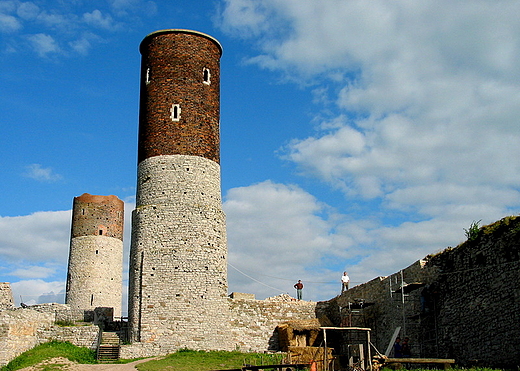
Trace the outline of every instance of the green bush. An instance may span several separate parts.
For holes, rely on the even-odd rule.
[[[469,229],[465,229],[464,227],[465,234],[468,240],[471,241],[475,240],[478,236],[480,231],[480,224],[481,220],[477,221],[473,221],[470,226]]]

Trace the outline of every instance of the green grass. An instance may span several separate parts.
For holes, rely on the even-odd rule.
[[[245,353],[237,351],[232,352],[220,351],[198,351],[182,349],[161,359],[141,363],[136,366],[139,371],[156,371],[160,370],[181,371],[204,371],[224,369],[236,369],[241,367],[245,364],[261,365],[282,363],[283,355],[279,354]],[[12,371],[35,365],[52,358],[62,357],[81,364],[96,364],[95,352],[87,348],[77,347],[68,342],[51,341],[51,342],[40,345],[22,354],[0,369],[0,371]],[[61,370],[63,365],[57,364],[42,365],[41,371],[52,371]],[[502,371],[496,369],[484,368],[472,368],[471,371]],[[121,360],[116,363],[126,363],[134,360]],[[380,371],[395,371],[388,368],[384,368]],[[428,371],[424,369],[415,369],[412,371]],[[463,369],[454,368],[455,371]]]
[[[277,354],[244,353],[236,351],[231,352],[221,351],[206,351],[180,350],[177,352],[169,355],[162,359],[150,361],[136,365],[139,371],[173,370],[176,371],[206,371],[211,370],[241,368],[246,363],[255,365],[280,363],[283,355]]]
[[[39,345],[30,350],[23,353],[1,368],[0,371],[12,371],[17,370],[37,364],[45,360],[58,357],[63,357],[75,362],[86,364],[92,364],[97,363],[95,356],[95,352],[87,348],[78,347],[73,345],[69,342],[64,342],[53,341]],[[42,370],[48,370],[59,369],[53,365],[48,365]]]

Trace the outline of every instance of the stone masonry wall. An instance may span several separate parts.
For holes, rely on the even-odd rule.
[[[440,355],[456,358],[465,364],[477,363],[489,366],[503,368],[517,368],[520,364],[520,344],[519,340],[520,328],[520,217],[511,216],[481,228],[476,236],[455,248],[448,248],[442,253],[430,258],[428,265],[439,269],[441,273],[438,279],[430,289],[438,328],[438,343]]]
[[[72,220],[69,259],[66,292],[66,302],[73,308],[91,312],[97,307],[113,307],[115,316],[121,316],[122,296],[124,204],[117,196],[102,196],[85,194],[74,198]]]
[[[6,282],[0,282],[0,310],[3,309],[8,309],[13,307],[14,305],[13,297],[12,292],[10,285],[10,283]]]
[[[407,284],[420,283],[425,285],[434,281],[437,276],[437,269],[426,267],[426,261],[420,260],[399,272],[386,277],[378,277],[366,283],[353,287],[339,296],[331,300],[326,312],[328,317],[338,326],[345,326],[364,327],[372,329],[371,337],[373,342],[379,351],[384,353],[396,328],[401,327],[400,337],[410,337],[415,356],[425,356],[418,347],[418,343],[421,336],[421,331],[418,325],[419,316],[421,312],[420,301],[421,288],[405,293],[404,299],[400,289],[402,283]],[[359,309],[359,303],[365,304]]]
[[[92,311],[97,307],[113,307],[115,316],[121,316],[122,296],[122,276],[123,242],[116,238],[101,236],[84,236],[72,239],[68,269],[67,302],[71,307],[88,311]]]
[[[1,367],[20,354],[38,345],[52,340],[63,341],[69,341],[73,344],[79,346],[87,347],[94,349],[97,343],[99,328],[92,325],[82,326],[64,327],[56,326],[55,321],[58,313],[66,312],[70,309],[65,305],[53,304],[55,305],[40,305],[23,309],[23,308],[0,310],[0,365]]]
[[[153,342],[171,351],[185,347],[196,349],[226,349],[229,345],[227,290],[227,252],[225,226],[225,216],[221,208],[220,183],[220,166],[215,162],[199,156],[172,155],[150,157],[139,164],[137,206],[133,216],[133,234],[130,259],[129,315],[136,341],[148,343]]]
[[[243,351],[248,351],[263,352],[268,350],[275,351],[279,351],[278,336],[275,330],[278,325],[284,322],[292,320],[303,320],[316,318],[316,308],[318,304],[315,302],[299,301],[262,300],[246,299],[228,299],[231,313],[231,329],[233,348]]]
[[[501,368],[514,368],[520,364],[520,344],[517,337],[520,332],[520,274],[520,217],[507,217],[495,223],[481,228],[475,238],[460,245],[424,259],[388,277],[380,277],[361,285],[354,287],[328,302],[327,314],[338,325],[349,324],[372,328],[374,343],[381,352],[385,351],[396,327],[401,326],[401,337],[408,336],[411,341],[413,356],[426,357],[453,358],[460,364],[466,366],[475,364]],[[362,299],[368,305],[362,310],[349,310],[349,303],[358,303]],[[408,286],[403,299],[400,288],[402,280]]]
[[[305,301],[285,300],[276,297],[271,299],[257,300],[249,298],[243,299],[227,299],[229,317],[228,317],[230,336],[225,348],[232,350],[262,352],[279,350],[278,337],[275,327],[284,322],[294,320],[305,320],[317,318],[316,313],[322,312],[323,303]],[[167,354],[172,351],[170,347],[155,342],[137,343],[129,345],[123,345],[121,351],[121,358],[148,357]],[[245,295],[238,295],[245,298]]]

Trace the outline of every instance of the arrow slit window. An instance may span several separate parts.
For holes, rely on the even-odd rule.
[[[180,117],[181,109],[179,104],[173,104],[170,110],[171,114],[170,116],[173,122],[174,121],[179,121],[180,119]]]

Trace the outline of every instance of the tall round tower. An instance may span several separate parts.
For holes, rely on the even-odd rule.
[[[205,34],[187,30],[172,29],[155,32],[145,37],[140,46],[142,56],[137,188],[136,207],[133,213],[132,239],[130,259],[129,314],[134,341],[159,344],[165,348],[220,349],[229,348],[229,311],[227,301],[227,249],[225,227],[225,216],[222,210],[219,157],[220,69],[221,46],[217,40]]]
[[[73,205],[71,235],[66,294],[66,302],[74,309],[92,311],[97,307],[113,307],[115,316],[121,316],[122,288],[124,203],[114,195],[107,196],[90,195],[86,193],[74,199]]]

